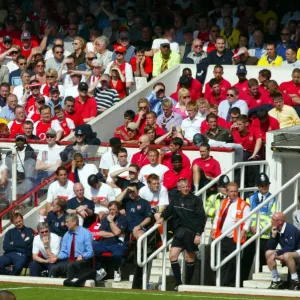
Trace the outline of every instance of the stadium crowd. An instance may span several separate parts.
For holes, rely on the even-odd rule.
[[[29,262],[31,276],[69,277],[77,271],[92,266],[94,254],[98,259],[96,264],[98,280],[106,277],[106,271],[101,261],[103,254],[111,254],[115,281],[121,281],[121,266],[128,252],[128,243],[141,237],[151,225],[173,217],[174,240],[170,252],[171,265],[177,286],[182,284],[178,257],[182,249],[186,250],[186,284],[192,281],[195,265],[195,254],[208,217],[214,219],[211,237],[215,239],[269,196],[269,179],[265,173],[259,173],[259,166],[246,167],[245,187],[257,186],[259,190],[244,200],[238,197],[238,185],[221,175],[220,162],[210,155],[211,148],[234,148],[236,162],[265,159],[266,132],[300,124],[300,12],[297,4],[291,1],[283,6],[281,1],[208,1],[194,0],[156,1],[152,0],[84,1],[74,2],[33,0],[31,4],[12,1],[2,4],[0,16],[0,98],[0,137],[16,139],[18,194],[23,195],[44,179],[56,172],[57,180],[49,186],[46,207],[41,209],[37,235],[23,224],[23,216],[17,213],[11,218],[16,228],[5,234],[4,254],[0,259],[0,273],[18,275]],[[290,289],[300,289],[295,263],[300,248],[298,230],[286,223],[284,214],[275,214],[276,203],[276,199],[261,210],[261,227],[272,223],[272,231],[261,237],[261,265],[268,264],[273,278],[270,289],[284,288],[274,263],[277,259],[286,262],[291,273]],[[119,102],[124,101],[135,84],[135,78],[142,77],[149,81],[179,63],[187,64],[174,86],[172,94],[168,95],[163,81],[154,83],[152,92],[137,100],[136,110],[124,110],[124,124],[114,129],[113,137],[109,140],[110,149],[102,155],[99,166],[86,159],[94,157],[101,142],[87,123]],[[9,199],[13,153],[8,153],[1,159],[0,174],[0,192]],[[243,263],[242,280],[248,279],[255,251],[253,242],[242,257]],[[235,258],[223,267],[222,285],[231,286],[235,283]],[[221,257],[225,257],[235,249],[237,239],[235,231],[223,240]],[[291,79],[278,84],[271,72],[274,67],[290,68]],[[243,242],[256,232],[256,215],[241,227]],[[218,176],[220,182],[209,190],[207,200],[193,195]],[[236,65],[237,83],[228,83],[224,69],[225,65]],[[195,146],[199,148],[199,157],[192,161],[182,151],[183,146]],[[133,288],[141,288],[142,268],[136,267]],[[247,78],[247,66],[261,66],[257,78]],[[74,131],[75,142],[65,147],[58,143]],[[43,148],[36,153],[31,143],[35,140],[45,141]],[[130,158],[125,144],[132,144],[140,149]],[[214,65],[212,79],[204,83],[209,65]],[[289,235],[295,236],[294,243],[284,248]],[[240,183],[240,173],[236,172],[234,180]],[[189,64],[197,69],[194,78]],[[284,251],[275,251],[278,242]],[[13,264],[11,272],[5,268]],[[151,145],[160,145],[159,150]]]

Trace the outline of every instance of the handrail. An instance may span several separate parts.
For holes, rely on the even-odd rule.
[[[257,239],[258,241],[261,234],[267,231],[271,227],[271,223],[262,230],[260,228],[260,209],[272,200],[278,195],[291,185],[294,184],[294,203],[289,206],[284,211],[284,213],[287,213],[297,206],[298,198],[298,184],[300,176],[300,172],[287,182],[279,189],[275,193],[271,195],[254,209],[250,213],[250,214],[244,217],[235,224],[235,225],[228,229],[212,242],[211,247],[211,268],[215,271],[217,271],[216,284],[218,286],[220,286],[221,267],[225,264],[235,256],[237,255],[236,274],[236,287],[240,287],[240,255],[241,251],[249,245],[253,241]],[[220,262],[220,258],[221,240],[234,230],[234,229],[238,228],[238,236],[237,247],[235,251],[234,251],[221,261]],[[257,232],[249,239],[242,245],[240,241],[240,225],[253,216],[257,212]],[[256,258],[255,263],[255,270],[257,271],[259,268],[259,260],[260,259]],[[256,256],[259,257],[259,241],[256,245]],[[216,265],[215,258],[216,260],[216,245],[218,246],[217,253],[218,264]]]

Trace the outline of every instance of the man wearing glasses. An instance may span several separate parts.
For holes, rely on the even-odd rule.
[[[21,72],[27,69],[27,59],[25,56],[19,55],[16,60],[18,68],[17,70],[11,72],[9,76],[9,83],[11,87],[11,91],[15,86],[22,85],[21,74]]]
[[[43,222],[38,224],[37,229],[39,234],[34,237],[32,251],[32,256],[33,260],[30,264],[30,276],[43,277],[48,277],[48,272],[54,264],[50,263],[53,256],[58,254],[60,250],[61,237],[54,233],[50,233],[50,229],[48,224]]]
[[[193,42],[192,47],[192,51],[184,58],[182,63],[193,64],[197,64],[202,60],[207,57],[207,53],[204,51],[203,50],[203,42],[199,39],[195,39]]]
[[[96,54],[92,51],[90,51],[86,53],[85,58],[85,63],[80,64],[77,68],[78,71],[82,71],[89,72],[89,76],[90,74],[90,73],[93,69],[93,63],[92,65],[93,60],[97,59],[97,58]],[[82,74],[85,75],[87,74]]]
[[[68,28],[68,34],[64,39],[64,48],[71,53],[75,52],[74,51],[73,45],[75,38],[77,35],[78,29],[78,25],[73,23],[71,23]]]
[[[285,62],[286,58],[286,49],[291,46],[297,47],[296,48],[297,50],[298,46],[296,42],[291,40],[291,36],[290,31],[288,28],[284,28],[281,30],[280,37],[280,41],[278,41],[276,50],[278,55],[282,57]]]
[[[75,126],[82,125],[84,124],[84,121],[81,115],[80,111],[76,111],[75,108],[75,101],[74,97],[70,96],[67,96],[64,101],[64,113],[66,117],[71,119],[74,122]]]
[[[234,107],[238,107],[240,109],[240,113],[246,115],[248,114],[248,107],[247,103],[243,100],[238,99],[239,92],[237,88],[232,87],[228,89],[227,94],[227,99],[221,102],[219,106],[219,109],[218,116],[225,119],[227,122],[231,121],[230,110],[230,109]]]
[[[62,45],[56,45],[55,47],[54,45],[52,49],[53,53],[53,58],[49,58],[46,62],[46,66],[45,70],[47,71],[50,69],[55,69],[53,70],[59,71],[63,63],[65,57],[64,56],[64,49]],[[65,69],[65,66],[62,67]]]

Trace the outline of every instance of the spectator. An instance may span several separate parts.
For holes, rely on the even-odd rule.
[[[220,141],[229,142],[233,141],[232,140],[231,135],[229,130],[226,128],[218,126],[217,121],[218,119],[222,119],[213,113],[209,113],[206,117],[206,121],[209,127],[209,129],[203,135],[209,139]]]
[[[273,100],[274,104],[275,107],[269,111],[269,115],[274,118],[277,119],[280,125],[280,128],[284,128],[300,124],[300,120],[298,115],[294,108],[284,104],[284,102],[283,97],[281,93],[275,93],[271,95],[271,96]]]
[[[206,117],[209,112],[209,105],[208,101],[204,98],[199,98],[196,102],[196,103],[198,110],[198,115],[203,118],[207,118]]]
[[[23,125],[24,137],[25,135],[26,140],[40,140],[40,138],[35,135],[33,135],[33,122],[30,120],[25,120],[24,124]]]
[[[59,105],[54,108],[55,117],[59,122],[64,131],[63,135],[63,139],[64,138],[71,134],[70,133],[74,131],[75,127],[75,126],[74,122],[70,119],[66,117],[65,118],[64,112],[61,106]]]
[[[243,64],[238,64],[237,68],[237,72],[236,74],[238,78],[239,82],[232,86],[238,89],[240,97],[241,97],[243,100],[246,94],[247,96],[248,89],[248,85],[247,72],[246,66]]]
[[[10,229],[6,232],[4,237],[3,246],[4,254],[0,258],[0,273],[3,275],[20,275],[24,267],[27,266],[31,259],[32,253],[32,246],[34,237],[34,233],[33,229],[24,226],[24,223],[22,214],[15,212],[12,216],[12,222],[15,227]],[[5,267],[11,265],[13,265],[12,271],[8,271]]]
[[[54,265],[50,262],[53,256],[58,254],[60,250],[61,237],[60,237],[54,233],[50,232],[50,226],[46,223],[39,223],[37,227],[38,233],[33,239],[32,256],[33,260],[30,264],[30,276],[41,277],[41,276],[46,277],[51,268]]]
[[[117,35],[119,31],[118,32],[120,25],[120,21],[119,16],[115,14],[111,14],[109,17],[109,26],[103,29],[103,35],[109,39],[108,46],[109,44],[109,43],[114,41],[117,39]]]
[[[112,188],[107,184],[100,182],[99,178],[94,174],[93,174],[88,177],[88,182],[89,186],[84,194],[87,195],[87,198],[94,202],[94,213],[98,215],[98,219],[100,223],[102,219],[102,218],[109,213],[108,207],[110,202],[114,201],[115,199],[115,193],[113,188]]]
[[[71,53],[68,51],[64,49],[64,41],[60,38],[55,38],[53,41],[53,47],[57,46],[61,46],[63,50],[64,50],[63,55],[64,58],[68,57]],[[54,57],[54,53],[53,48],[48,50],[47,50],[44,58],[46,62],[49,59]],[[59,53],[58,52],[58,57],[60,57]]]
[[[4,82],[0,84],[0,112],[5,105],[6,105],[7,96],[9,95],[10,88],[8,83],[6,83]]]
[[[281,93],[283,97],[284,103],[285,104],[291,106],[294,104],[290,95],[286,94],[286,93],[281,91],[276,81],[274,80],[269,80],[267,84],[267,90],[269,93],[269,95],[272,95],[274,93]],[[297,112],[298,106],[294,106]]]
[[[80,226],[79,225],[79,219],[77,215],[73,213],[66,217],[66,224],[69,231],[63,236],[61,250],[58,255],[52,258],[52,263],[56,263],[50,270],[49,277],[53,277],[55,278],[61,276],[65,278],[70,278],[76,274],[76,272],[80,272],[80,270],[91,267],[92,263],[91,259],[94,255],[93,253],[92,240],[92,234],[86,229]]]
[[[207,53],[204,51],[203,50],[203,41],[202,41],[199,39],[195,39],[192,44],[191,52],[187,54],[187,56],[183,59],[182,63],[198,64],[200,61],[207,57]]]
[[[14,138],[18,135],[20,134],[23,135],[24,133],[23,127],[24,123],[26,120],[25,110],[23,106],[19,105],[17,105],[14,110],[15,118],[14,120],[10,121],[7,125],[9,129],[10,133],[9,139],[10,138]]]
[[[80,183],[78,183],[78,182],[74,184],[73,188],[75,196],[69,200],[67,201],[67,205],[66,210],[69,215],[72,214],[77,214],[79,219],[79,224],[85,228],[89,228],[94,221],[94,213],[95,207],[94,202],[89,199],[85,197],[85,190],[84,186]]]
[[[100,235],[102,239],[93,243],[93,247],[94,251],[96,257],[100,255],[105,252],[110,252],[112,253],[114,273],[114,282],[121,282],[121,273],[120,268],[125,255],[128,249],[124,240],[124,235],[126,234],[128,223],[126,216],[120,214],[119,203],[115,201],[113,201],[108,204],[109,214],[102,220],[101,225]],[[97,271],[98,275],[102,274],[101,269]]]
[[[266,91],[267,91],[267,89],[268,83],[271,77],[271,73],[270,69],[263,69],[259,71],[259,73],[258,80],[260,84],[260,90],[262,93]]]
[[[74,42],[78,32],[78,24],[70,23],[67,29],[67,34],[64,39],[64,48],[71,53],[73,53],[74,47],[73,49]]]
[[[116,129],[114,133],[114,137],[118,138],[124,141],[125,140],[127,141],[129,137],[128,135],[127,126],[130,124],[128,123],[133,123],[133,122],[135,115],[134,111],[132,110],[126,110],[124,113],[124,125],[121,126],[117,128]],[[132,128],[132,126],[129,127]],[[136,124],[135,122],[134,124]]]
[[[227,17],[231,17],[233,16],[232,5],[229,3],[223,3],[222,12],[222,17],[221,17],[216,21],[216,25],[218,25],[221,30],[225,28],[226,28],[226,23],[225,18]],[[240,20],[238,17],[233,17],[232,20],[233,28],[237,28]]]
[[[267,42],[266,46],[267,54],[267,55],[260,58],[257,65],[260,66],[279,66],[282,64],[283,60],[283,58],[279,55],[277,55],[276,44],[275,42]]]
[[[146,125],[150,125],[154,128],[155,132],[155,136],[157,136],[157,137],[165,134],[165,131],[161,127],[157,125],[157,114],[154,112],[151,111],[146,114]]]
[[[263,23],[264,32],[268,31],[267,30],[267,21],[269,18],[273,18],[277,23],[278,19],[278,18],[275,12],[270,9],[269,10],[269,5],[268,0],[260,0],[259,3],[260,10],[255,13],[255,17]]]
[[[254,56],[250,56],[248,49],[245,47],[240,47],[237,54],[233,56],[233,64],[237,64],[252,65],[257,65],[259,59],[258,58]],[[237,55],[238,54],[240,55]]]
[[[203,50],[208,53],[209,53],[215,50],[216,48],[216,41],[217,39],[220,35],[220,30],[219,26],[215,25],[213,25],[210,29],[210,37],[209,41],[205,42],[203,46]]]
[[[239,94],[238,89],[232,87],[228,89],[227,94],[227,99],[221,102],[219,106],[219,111],[218,116],[223,118],[228,122],[229,122],[231,118],[230,113],[230,109],[234,107],[238,107],[240,110],[241,114],[243,114],[247,115],[248,111],[248,107],[247,103],[243,100],[240,100],[238,96],[239,96]]]
[[[119,68],[112,68],[109,75],[111,79],[109,83],[110,88],[116,90],[117,94],[118,93],[120,100],[121,100],[127,96],[125,77],[124,77]]]
[[[51,108],[51,113],[53,118],[54,116],[54,108],[58,106],[63,107],[63,101],[61,97],[60,96],[60,92],[58,86],[51,86],[49,92],[49,98],[45,104]]]
[[[109,41],[106,36],[103,35],[96,38],[94,42],[94,47],[97,58],[103,63],[103,67],[106,68],[110,61],[111,62],[112,60],[112,52],[108,50],[109,42]]]
[[[13,94],[9,94],[7,97],[6,106],[3,107],[0,113],[0,118],[4,118],[8,120],[13,120],[15,119],[15,115],[14,113],[15,107],[16,107],[18,102],[17,97]]]
[[[119,68],[126,81],[126,88],[127,88],[131,87],[134,82],[133,73],[131,65],[125,61],[124,56],[125,58],[126,49],[124,46],[120,45],[115,48],[116,58],[116,59],[110,62],[107,66],[104,73],[109,74],[111,69],[114,68]]]
[[[187,140],[191,142],[193,140],[193,136],[197,133],[200,133],[200,128],[201,124],[204,119],[198,115],[198,110],[197,106],[195,102],[189,101],[186,106],[187,108],[188,118],[184,119],[182,123],[181,124],[181,130],[184,131],[184,136]]]
[[[86,45],[86,41],[81,37],[79,36],[74,37],[73,48],[74,51],[70,56],[74,58],[75,63],[75,67],[79,66],[80,64],[84,63],[85,59],[85,54],[84,50]]]
[[[71,78],[71,74],[78,73],[83,73],[87,74],[88,73],[90,76],[89,72],[86,72],[75,71],[75,62],[74,57],[70,56],[67,56],[63,61],[58,71],[58,79],[61,83],[64,89],[67,90],[73,87],[73,83]]]
[[[75,183],[80,183],[85,187],[83,188],[87,188],[89,187],[88,182],[88,178],[91,174],[95,174],[99,173],[97,167],[93,164],[89,164],[84,162],[83,155],[80,153],[75,153],[73,157],[72,164],[71,172],[69,175],[69,179]]]
[[[14,71],[19,69],[19,66],[17,60],[21,53],[21,48],[17,45],[12,45],[9,49],[0,55],[0,62],[4,65],[6,65],[9,70],[10,74],[11,73]],[[25,69],[22,64],[22,69]],[[23,55],[22,58],[23,60]]]
[[[23,70],[21,73],[20,77],[21,79],[21,84],[17,86],[13,87],[13,94],[15,94],[17,96],[19,105],[20,104],[24,104],[22,102],[23,95],[24,97],[25,89],[28,89],[27,85],[28,85],[30,81],[30,77],[31,75],[29,71]]]
[[[52,209],[53,202],[58,199],[66,201],[74,197],[73,189],[74,183],[70,180],[68,178],[68,172],[66,168],[62,166],[60,166],[55,170],[57,180],[50,184],[48,189],[46,202],[46,209],[49,213]],[[42,212],[40,210],[40,215],[42,215]]]
[[[27,69],[27,60],[25,56],[19,55],[16,59],[16,61],[18,68],[10,73],[9,78],[9,83],[11,87],[11,89],[14,87],[22,84],[21,77],[21,72]]]
[[[88,92],[89,87],[88,87],[87,83],[81,81],[78,87],[79,96],[75,98],[75,111],[76,111],[80,112],[83,119],[85,123],[86,123],[93,119],[97,116],[97,105],[96,101],[94,97],[89,97]]]
[[[183,120],[187,118],[188,116],[187,109],[187,105],[191,100],[190,94],[189,90],[185,88],[181,88],[178,92],[178,102],[174,105],[173,106],[173,111],[181,116]]]
[[[41,117],[40,111],[41,107],[45,106],[45,98],[38,93],[36,94],[39,94],[35,97],[30,98],[26,105],[26,111],[28,119],[32,120],[33,123],[40,121]],[[39,86],[34,90],[39,90]],[[40,139],[40,137],[37,138]],[[51,112],[50,114],[51,117]],[[51,107],[50,110],[51,111]]]
[[[145,52],[144,48],[139,47],[141,48],[135,48],[135,56],[132,57],[130,61],[135,77],[144,77],[148,80],[150,80],[152,75],[153,66],[151,58],[145,56]]]
[[[58,120],[55,120],[51,118],[51,109],[48,105],[43,105],[40,109],[40,113],[41,119],[35,123],[34,124],[34,129],[33,133],[38,136],[41,140],[45,140],[48,130],[51,129],[53,135],[55,131],[55,140],[53,141],[60,141],[63,135],[63,131],[60,125]]]
[[[47,99],[45,100],[49,100],[49,97],[51,97],[50,92],[51,87],[53,87],[58,88],[60,93],[61,97],[64,97],[64,89],[62,85],[58,84],[58,74],[56,70],[52,69],[48,69],[46,73],[46,75],[47,83],[43,85],[42,86],[40,91],[42,95]]]
[[[22,49],[22,55],[23,55],[27,58],[29,57],[33,50],[35,48],[39,47],[40,49],[40,51],[44,51],[46,46],[45,41],[41,40],[40,44],[35,40],[32,39],[31,35],[28,31],[24,31],[21,35],[21,41],[20,45]]]
[[[253,46],[249,51],[249,55],[253,57],[254,56],[259,59],[260,59],[264,56],[267,55],[266,45],[264,42],[264,35],[262,31],[260,30],[255,30],[253,34],[254,45]]]
[[[135,48],[131,45],[130,44],[130,35],[128,31],[121,31],[118,36],[117,40],[118,44],[126,49],[126,53],[124,57],[124,59],[128,64],[134,55],[134,50]],[[116,48],[112,55],[112,60],[115,60],[117,55],[117,50]]]
[[[146,135],[142,135],[139,139],[138,146],[140,151],[136,153],[132,156],[131,163],[134,164],[138,165],[141,168],[145,165],[149,164],[150,162],[148,158],[148,153],[150,142],[150,140],[148,136]]]
[[[229,47],[229,49],[233,49],[237,47],[239,43],[240,30],[234,28],[233,23],[233,19],[231,15],[223,17],[224,30],[221,30],[220,36],[224,38],[227,42]]]
[[[97,58],[96,54],[92,51],[88,51],[85,55],[85,62],[79,65],[77,68],[78,71],[88,72],[92,71],[93,67],[92,64],[93,60],[97,59]]]
[[[51,69],[53,69],[58,72],[62,65],[64,69],[63,62],[66,57],[64,54],[64,49],[63,45],[59,44],[56,45],[54,45],[52,49],[53,55],[53,57],[49,57],[46,61],[46,72],[50,70]]]
[[[194,39],[194,40],[198,39],[202,41],[204,43],[208,42],[210,40],[210,36],[209,21],[208,17],[204,15],[200,15],[198,19],[199,23],[198,24],[198,30],[194,31],[193,35]]]
[[[277,55],[281,56],[285,62],[286,59],[286,53],[287,47],[289,47],[293,46],[297,48],[298,47],[297,43],[291,40],[291,34],[289,29],[288,28],[284,28],[281,30],[280,37],[280,41],[277,41],[277,45],[276,49]]]
[[[81,76],[83,75],[76,73],[80,71],[71,71],[70,76],[72,84],[66,91],[63,97],[72,96],[75,98],[79,95],[78,88],[79,83],[83,80],[83,77]]]
[[[1,30],[0,32],[0,36],[2,36],[2,37],[7,35],[15,39],[19,39],[21,32],[18,28],[17,30],[17,25],[15,16],[11,15],[9,15],[4,19],[4,23],[6,28]]]
[[[193,35],[193,29],[189,27],[185,27],[184,29],[183,27],[183,34],[184,44],[179,46],[179,51],[181,59],[181,61],[184,61],[187,57],[188,54],[192,51]]]
[[[296,68],[298,67],[299,69],[300,65],[300,61],[298,60],[297,59],[297,48],[294,46],[287,46],[286,48],[285,55],[286,59],[282,64],[282,66],[287,66]]]
[[[215,50],[211,51],[208,55],[207,60],[207,64],[210,65],[231,65],[232,63],[232,59],[233,55],[232,51],[229,50],[225,48],[226,46],[226,40],[222,37],[217,37],[215,46],[216,48]]]
[[[69,96],[65,98],[64,103],[64,113],[66,117],[71,119],[74,122],[75,126],[82,125],[84,124],[84,121],[81,115],[80,111],[75,111],[75,101],[74,97],[70,96]]]
[[[105,74],[100,77],[100,79],[90,86],[88,92],[91,93],[95,90],[94,95],[95,93],[95,98],[97,105],[97,110],[99,114],[103,113],[105,111],[110,108],[118,102],[120,101],[119,95],[115,89],[110,88],[109,84],[111,79],[109,75]],[[101,83],[101,87],[100,88],[96,87],[99,82]]]
[[[173,103],[170,99],[163,99],[161,103],[163,113],[159,115],[157,119],[157,123],[165,132],[169,132],[173,128],[181,125],[183,119],[180,114],[172,111]]]
[[[67,226],[65,225],[66,223],[66,218],[67,214],[66,209],[67,203],[66,201],[59,198],[53,201],[52,210],[47,214],[46,223],[49,224],[50,232],[57,234],[58,236],[63,237],[64,235],[68,230]],[[72,191],[72,195],[73,193],[73,189]]]
[[[35,73],[30,79],[33,80],[38,80],[38,81],[41,85],[46,84],[46,78],[45,65],[45,61],[41,58],[42,59],[38,59],[34,62],[34,66],[33,69]]]
[[[173,66],[179,64],[180,62],[180,55],[176,52],[170,49],[170,42],[168,41],[162,41],[160,45],[160,52],[155,53],[153,57],[153,70],[152,74],[154,78],[155,77],[162,73]]]

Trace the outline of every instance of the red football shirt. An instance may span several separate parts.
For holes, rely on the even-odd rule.
[[[239,91],[239,99],[246,100],[243,98],[246,94],[247,95],[249,89],[248,86],[248,80],[245,80],[245,81],[241,83],[239,82],[232,86],[238,89]]]
[[[259,92],[257,96],[252,96],[249,92],[244,96],[243,100],[245,100],[250,110],[251,109],[256,108],[262,105],[270,104],[273,105],[273,102],[271,98],[265,93],[263,94]]]
[[[79,113],[76,112],[72,114],[70,114],[65,111],[64,110],[64,114],[66,118],[69,118],[74,122],[75,126],[82,125],[84,124],[84,121],[82,117]]]
[[[143,153],[141,150],[140,152],[136,153],[132,156],[131,162],[132,164],[136,164],[140,166],[141,169],[144,165],[150,164],[150,162],[147,156],[147,153]]]
[[[209,41],[210,35],[210,30],[208,29],[207,31],[203,32],[200,30],[199,31],[197,37],[199,39],[204,43],[208,41]]]
[[[172,166],[172,169],[168,170],[164,175],[163,184],[167,189],[169,191],[174,188],[177,188],[177,184],[180,179],[187,179],[189,182],[190,188],[192,184],[192,173],[190,169],[184,168],[178,173],[175,172]]]
[[[268,116],[268,118],[266,122],[265,123],[261,123],[259,119],[257,118],[252,121],[250,128],[250,130],[259,132],[262,134],[262,138],[265,143],[266,141],[266,132],[274,130],[280,129],[280,126],[278,120],[270,116]]]
[[[226,100],[226,95],[227,91],[231,86],[231,84],[226,80],[222,78],[220,82],[219,81],[221,92],[221,97],[225,97]],[[212,89],[209,84],[209,82],[208,81],[205,85],[205,89],[204,98],[205,98],[207,99],[211,97],[212,93]]]
[[[88,98],[84,103],[80,102],[79,100],[79,96],[75,98],[75,110],[82,113],[81,114],[81,115],[83,119],[94,117],[98,116],[97,115],[97,104],[95,98],[93,97]]]
[[[199,166],[203,171],[206,176],[212,177],[214,178],[221,174],[221,170],[219,162],[216,160],[211,156],[208,159],[204,160],[202,158],[198,158],[193,161],[192,166],[192,168],[195,164]]]
[[[151,58],[146,56],[145,58],[144,69],[145,73],[149,74],[152,73],[153,67],[152,59]],[[132,67],[133,72],[137,71],[136,70],[136,56],[135,56],[131,58],[130,63]]]
[[[173,152],[170,151],[170,152],[165,153],[162,158],[162,162],[161,163],[169,168],[170,170],[173,169],[171,159]],[[184,169],[190,169],[191,164],[189,158],[181,151],[177,152],[181,155],[182,159],[182,165]]]
[[[233,139],[235,144],[236,143],[242,145],[244,149],[244,151],[251,152],[253,152],[255,147],[256,141],[257,139],[262,138],[262,133],[259,131],[252,130],[248,130],[246,134],[242,136],[238,130],[234,130],[232,133]]]
[[[287,82],[282,82],[279,87],[279,88],[283,93],[288,95],[291,94],[296,94],[299,98],[300,96],[300,85],[295,85],[293,81],[289,81]],[[298,106],[300,105],[292,101],[292,105],[294,106]]]
[[[19,134],[24,134],[23,126],[25,121],[26,121],[26,118],[23,122],[19,123],[19,122],[15,120],[8,123],[8,125],[10,133],[9,138],[14,138]]]

